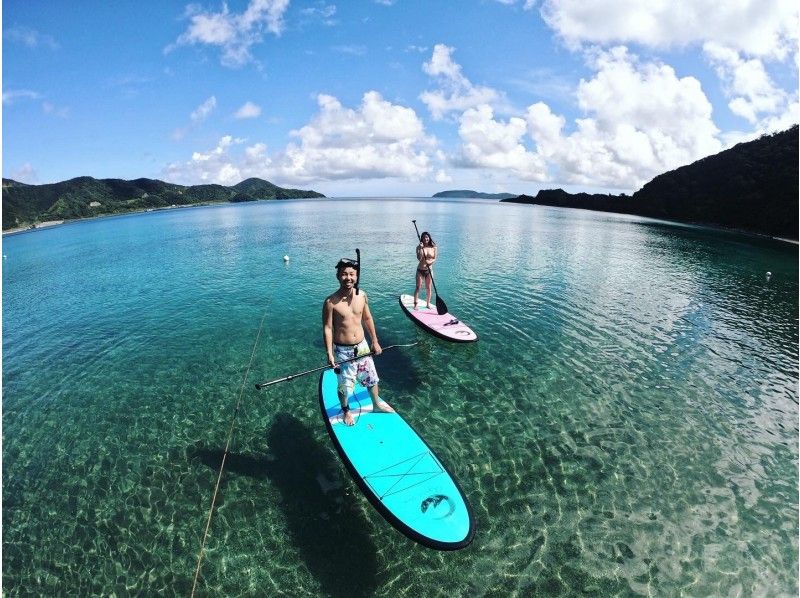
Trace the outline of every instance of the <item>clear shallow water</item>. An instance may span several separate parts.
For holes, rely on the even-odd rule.
[[[189,594],[216,477],[236,400],[244,393],[202,568],[200,590],[204,595],[475,596],[550,594],[796,595],[798,591],[798,247],[740,235],[611,215],[494,203],[397,199],[293,201],[188,209],[98,220],[3,238],[3,298],[3,587],[6,594]],[[252,384],[324,364],[320,327],[321,301],[337,287],[333,264],[362,249],[363,277],[383,345],[421,340],[414,348],[391,350],[377,360],[384,395],[417,429],[456,475],[475,511],[478,529],[473,545],[456,553],[437,553],[411,543],[379,517],[357,490],[333,451],[318,412],[316,374],[256,392]],[[402,314],[396,296],[414,290],[414,217],[442,246],[435,279],[450,309],[479,332],[479,343],[460,347],[424,335]],[[249,375],[243,383],[263,314],[267,313]]]

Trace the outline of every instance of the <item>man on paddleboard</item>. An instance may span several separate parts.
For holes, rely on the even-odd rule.
[[[322,320],[323,324],[323,337],[329,363],[335,368],[337,363],[363,355],[363,359],[340,364],[337,369],[338,387],[337,391],[343,414],[343,422],[350,427],[356,423],[349,409],[348,399],[357,380],[368,389],[373,405],[373,412],[393,412],[393,408],[380,398],[378,384],[379,380],[365,335],[365,328],[370,337],[374,354],[379,355],[382,351],[368,304],[367,293],[358,288],[359,263],[343,257],[336,265],[336,274],[340,286],[338,290],[326,298],[323,304]]]

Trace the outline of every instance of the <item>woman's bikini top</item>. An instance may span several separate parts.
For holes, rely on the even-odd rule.
[[[423,246],[420,251],[420,260],[435,259],[436,254],[436,250],[435,246]]]

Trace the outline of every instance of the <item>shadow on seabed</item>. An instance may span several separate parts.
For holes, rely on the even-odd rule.
[[[225,469],[228,474],[247,476],[268,481],[281,493],[280,507],[284,513],[291,539],[302,556],[309,570],[318,579],[326,596],[368,596],[373,594],[377,586],[377,569],[376,548],[368,532],[369,526],[358,506],[359,493],[345,497],[345,490],[351,483],[326,483],[327,478],[344,475],[341,465],[335,458],[333,452],[320,445],[307,427],[291,414],[278,413],[267,433],[268,450],[265,455],[228,454]],[[189,457],[198,459],[214,471],[218,471],[224,451],[217,449],[194,448],[189,450]]]

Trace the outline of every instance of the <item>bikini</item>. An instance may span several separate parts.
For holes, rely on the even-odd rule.
[[[429,277],[430,275],[430,269],[429,267],[423,268],[419,268],[418,266],[417,270],[418,274],[419,274],[425,277]],[[424,257],[429,258],[433,257],[426,254],[423,247],[422,251],[421,252]]]

